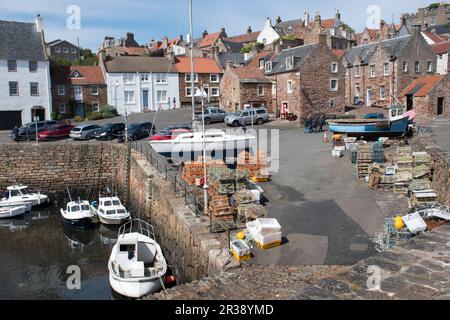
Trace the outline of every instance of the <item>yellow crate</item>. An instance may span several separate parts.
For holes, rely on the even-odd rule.
[[[240,262],[244,262],[250,260],[251,258],[251,254],[243,256],[239,256],[234,250],[231,250],[231,252],[236,260]]]
[[[263,245],[260,243],[256,242],[256,245],[260,248],[264,250],[270,249],[281,246],[282,241],[277,241],[275,242],[274,242]]]

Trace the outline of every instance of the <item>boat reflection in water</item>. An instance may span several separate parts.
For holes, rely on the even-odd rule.
[[[72,249],[82,249],[87,246],[91,244],[95,237],[96,233],[94,229],[89,229],[83,230],[74,228],[66,225],[67,224],[62,223],[62,228],[65,235],[68,241],[69,245]]]
[[[107,226],[102,224],[99,228],[100,240],[103,245],[113,245],[117,242],[119,226]]]
[[[27,228],[28,225],[24,218],[22,217],[23,218],[4,219],[0,219],[0,228],[7,228],[12,232],[16,232],[21,231]]]

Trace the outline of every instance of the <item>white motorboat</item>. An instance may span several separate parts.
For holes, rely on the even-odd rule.
[[[46,195],[39,193],[41,192],[35,193],[30,193],[28,186],[18,185],[14,185],[16,186],[11,186],[7,188],[8,192],[7,191],[7,196],[0,201],[0,207],[9,206],[19,206],[26,205],[30,203],[32,207],[43,205],[49,203],[49,197]]]
[[[1,201],[0,204],[0,209],[5,208],[7,208],[15,206],[24,206],[25,208],[25,212],[31,212],[32,208],[32,206],[31,202],[25,202],[22,204],[15,202],[16,204],[11,203],[8,201]]]
[[[95,215],[93,211],[89,202],[87,201],[71,201],[66,205],[66,209],[60,209],[61,215],[64,223],[70,226],[75,228],[86,229],[91,228],[95,226],[94,219],[95,219]]]
[[[124,225],[120,228],[117,242],[114,246],[111,253],[108,264],[110,284],[113,289],[118,293],[129,298],[139,298],[159,291],[164,287],[162,278],[164,277],[167,271],[167,264],[159,245],[155,240],[153,227],[144,221],[138,220],[132,220]]]
[[[13,207],[1,207],[0,210],[0,219],[5,219],[19,216],[25,213],[27,207],[25,206],[15,206]]]
[[[234,135],[228,134],[221,130],[206,130],[203,138],[203,132],[184,133],[171,140],[153,140],[149,142],[151,147],[158,153],[166,157],[174,159],[181,159],[185,161],[197,160],[199,156],[203,156],[203,144],[205,147],[205,155],[214,159],[220,159],[224,160],[237,157],[237,155],[243,151],[251,151],[255,147],[256,141],[256,137],[248,134],[240,135]]]
[[[108,197],[106,198],[100,198],[99,201],[98,209],[92,206],[93,211],[97,216],[101,223],[108,225],[121,225],[126,222],[130,220],[131,214],[126,209],[121,202],[119,198],[115,197]]]

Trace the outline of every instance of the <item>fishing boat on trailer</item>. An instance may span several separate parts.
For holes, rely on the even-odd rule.
[[[120,228],[117,241],[112,250],[108,263],[110,285],[116,292],[126,297],[133,298],[140,298],[146,295],[158,292],[165,286],[162,278],[166,275],[167,269],[167,264],[159,244],[155,241],[155,237],[153,227],[147,223],[141,220],[131,220]]]
[[[30,212],[32,208],[29,208],[29,203],[33,207],[49,204],[49,196],[39,193],[34,193],[30,192],[28,186],[18,185],[14,185],[16,186],[11,186],[7,188],[7,192],[6,196],[0,202],[0,207],[11,206],[21,206],[26,205]]]
[[[65,224],[74,228],[83,229],[89,229],[95,227],[95,215],[92,210],[89,201],[72,201],[66,204],[66,209],[60,209],[62,219]]]
[[[415,112],[405,112],[404,106],[393,106],[389,108],[389,115],[388,119],[350,119],[328,120],[329,128],[330,131],[337,134],[346,134],[349,136],[366,137],[379,136],[377,137],[388,136],[405,136],[408,132],[410,122],[414,120],[415,116]]]
[[[1,207],[0,210],[0,219],[4,219],[16,217],[22,215],[26,212],[27,206],[23,205],[25,206],[6,207]]]
[[[101,223],[107,225],[121,225],[130,220],[131,216],[130,212],[125,208],[118,197],[107,197],[105,198],[100,198],[99,201],[98,208],[91,206],[94,213],[98,218]]]
[[[204,132],[200,132],[184,133],[179,135],[173,140],[150,141],[150,146],[158,153],[169,158],[177,158],[186,161],[197,160],[199,156],[203,156],[203,145],[205,148],[206,156],[216,159],[226,160],[228,158],[236,158],[238,154],[244,151],[252,151],[256,143],[256,137],[251,135],[235,135],[227,134],[223,131],[219,130],[208,130]]]

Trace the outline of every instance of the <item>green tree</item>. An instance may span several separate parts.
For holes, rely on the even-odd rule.
[[[440,3],[432,3],[426,8],[431,11],[432,10],[436,10],[440,5]],[[444,3],[444,5],[447,6],[445,7],[450,6],[450,3]]]

